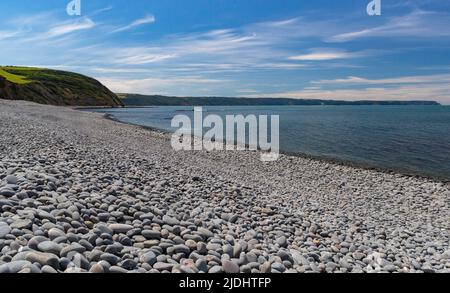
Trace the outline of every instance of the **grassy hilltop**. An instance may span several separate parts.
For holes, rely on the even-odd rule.
[[[210,106],[246,106],[269,105],[273,106],[290,105],[319,106],[317,105],[439,105],[439,103],[432,101],[385,101],[381,100],[377,101],[344,101],[330,100],[308,99],[271,98],[244,98],[222,97],[179,97],[156,95],[145,95],[122,93],[118,94],[125,106]]]
[[[79,74],[70,72],[40,68],[7,66],[0,66],[0,98],[14,100],[25,100],[45,104],[64,106],[109,106],[113,107],[122,106],[121,100],[112,92],[98,81],[92,78]]]

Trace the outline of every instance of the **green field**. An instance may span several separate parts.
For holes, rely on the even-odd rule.
[[[12,70],[17,69],[25,71],[28,70],[32,70],[28,68],[16,67],[0,67],[0,76],[3,76],[7,80],[13,83],[20,84],[26,84],[32,82],[29,80],[24,76],[15,74],[10,72]]]
[[[3,77],[0,83],[0,98],[12,100],[25,100],[38,103],[66,106],[112,106],[110,107],[122,106],[121,100],[107,88],[98,81],[85,75],[71,72],[41,68],[26,67],[20,66],[0,66],[0,77]]]

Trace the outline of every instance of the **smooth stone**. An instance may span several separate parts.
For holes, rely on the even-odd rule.
[[[271,271],[271,263],[269,262],[265,262],[265,263],[261,265],[260,269],[261,273],[270,273]]]
[[[175,218],[171,217],[167,215],[164,215],[162,219],[165,223],[172,226],[175,225],[179,225],[180,223],[180,221]]]
[[[31,220],[27,219],[21,219],[19,220],[15,220],[12,224],[8,225],[12,228],[10,229],[27,229],[32,227],[33,223]]]
[[[144,230],[140,233],[147,239],[161,239],[161,232],[153,230]]]
[[[114,266],[115,265],[120,261],[120,258],[117,256],[110,253],[105,253],[101,255],[100,259],[106,261],[112,265]]]
[[[288,244],[287,241],[287,240],[285,236],[282,236],[276,239],[276,243],[281,247],[286,248]]]
[[[108,213],[100,213],[97,215],[99,220],[102,222],[107,222],[109,220],[110,216],[110,214]]]
[[[8,184],[16,185],[18,181],[17,177],[13,175],[7,175],[5,179]]]
[[[53,267],[46,265],[44,266],[43,266],[41,270],[43,274],[44,273],[49,274],[54,274],[58,273]]]
[[[30,252],[26,255],[25,259],[30,262],[33,263],[37,262],[38,263],[43,266],[48,265],[56,269],[58,268],[59,264],[59,260],[57,256],[53,254],[33,251],[35,252]]]
[[[59,245],[51,241],[45,241],[38,244],[38,249],[43,252],[51,253],[57,255],[59,255],[62,249],[63,248]]]
[[[0,223],[0,238],[4,238],[5,236],[11,232],[11,230],[10,226],[6,224]]]
[[[142,255],[140,259],[141,262],[146,263],[152,266],[152,265],[156,263],[157,259],[157,257],[154,252],[150,251]]]
[[[13,197],[15,194],[15,192],[11,190],[7,189],[0,189],[0,195],[6,197]]]
[[[123,261],[120,265],[120,267],[121,267],[127,270],[132,270],[136,268],[137,266],[137,262],[131,259],[127,259]]]
[[[175,253],[185,253],[183,254],[188,255],[190,252],[190,248],[188,246],[181,244],[179,245],[175,245],[174,248]]]
[[[159,271],[165,271],[163,270],[171,271],[174,265],[175,264],[166,263],[162,262],[158,262],[153,265],[153,268]]]
[[[240,272],[240,269],[238,265],[233,262],[228,260],[224,260],[223,262],[222,260],[222,267],[225,273],[230,273],[235,274]]]
[[[90,268],[89,272],[92,273],[103,273],[105,272],[103,267],[99,264],[95,264]]]
[[[128,273],[128,270],[125,269],[118,266],[111,266],[109,269],[109,273],[121,274]]]
[[[197,232],[201,235],[208,239],[209,238],[213,237],[214,235],[211,231],[202,227],[201,227],[197,229]]]
[[[39,218],[48,220],[54,223],[56,222],[56,221],[55,217],[51,215],[51,214],[47,212],[42,210],[38,210],[37,215]]]
[[[51,228],[48,232],[48,237],[52,240],[53,240],[59,237],[67,235],[63,232],[63,231],[57,228]]]
[[[218,265],[216,265],[209,269],[208,273],[214,274],[223,273],[224,271],[222,267]]]
[[[64,257],[68,255],[68,254],[72,252],[83,253],[86,251],[86,248],[83,246],[77,243],[73,243],[73,244],[67,246],[61,249],[60,256]]]
[[[4,273],[9,274],[17,273],[22,270],[25,266],[30,265],[31,265],[31,262],[24,260],[16,260],[18,261],[14,261],[4,264],[0,265],[0,274]]]
[[[195,263],[195,265],[199,271],[205,272],[205,274],[208,270],[208,267],[207,262],[203,259],[198,259]]]
[[[113,233],[118,234],[122,233],[125,234],[129,231],[133,229],[134,227],[130,225],[124,224],[111,224],[107,227],[113,231]]]

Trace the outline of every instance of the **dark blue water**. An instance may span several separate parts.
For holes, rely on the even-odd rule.
[[[280,115],[280,149],[285,151],[346,161],[369,166],[450,179],[450,107],[446,106],[251,106],[225,107],[203,107],[205,114],[217,114],[221,116],[242,114],[269,115]],[[169,131],[175,131],[170,127],[172,116],[179,114],[193,115],[192,107],[153,107],[149,108],[106,109],[95,111],[111,114],[121,121],[147,126]]]

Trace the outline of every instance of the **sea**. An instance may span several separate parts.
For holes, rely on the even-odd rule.
[[[436,178],[450,180],[450,106],[205,106],[202,115],[217,114],[225,119],[225,115],[279,115],[280,127],[279,133],[281,150],[288,153],[309,156],[348,163],[356,165]],[[194,114],[193,106],[159,106],[152,107],[105,109],[89,110],[111,115],[120,121],[172,132],[178,129],[171,127],[171,120],[176,115],[183,114],[192,118]]]

